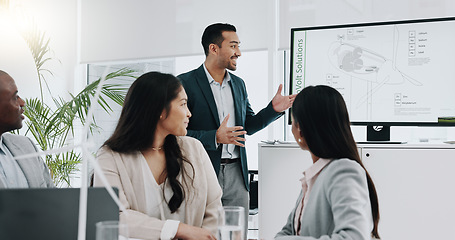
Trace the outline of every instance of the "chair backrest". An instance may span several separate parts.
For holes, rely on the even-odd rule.
[[[257,178],[258,171],[256,170],[249,170],[250,180],[250,193],[249,191],[250,197],[250,209],[254,209],[258,208],[258,181],[256,180]]]

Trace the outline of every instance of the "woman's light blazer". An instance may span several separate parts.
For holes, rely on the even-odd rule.
[[[119,189],[119,197],[121,202],[127,210],[126,212],[120,212],[120,220],[127,222],[129,229],[129,237],[144,239],[159,239],[161,231],[165,221],[145,215],[146,209],[144,186],[144,181],[140,162],[141,152],[136,152],[129,154],[124,154],[112,151],[106,145],[97,152],[97,160],[109,183]],[[192,163],[194,170],[194,176],[190,166],[186,162],[184,165],[185,169],[194,179],[194,183],[189,182],[189,189],[184,183],[186,199],[183,206],[186,212],[184,223],[194,226],[205,228],[212,232],[215,236],[217,229],[217,210],[221,205],[221,201],[222,191],[219,185],[216,175],[209,158],[201,143],[197,140],[190,137],[182,136],[176,138],[179,144],[184,157]],[[95,173],[94,186],[104,186]]]

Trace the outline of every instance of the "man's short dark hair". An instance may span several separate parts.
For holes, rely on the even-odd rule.
[[[204,31],[201,42],[206,56],[208,56],[209,50],[209,45],[213,43],[220,47],[224,39],[221,32],[228,31],[236,32],[236,28],[233,25],[225,23],[214,23],[216,24],[209,25]]]

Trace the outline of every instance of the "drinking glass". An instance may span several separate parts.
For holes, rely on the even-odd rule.
[[[128,238],[128,232],[127,225],[122,223],[119,223],[119,221],[104,221],[96,223],[96,240],[127,240]]]
[[[218,208],[218,233],[217,240],[244,240],[244,233],[245,229],[244,218],[245,211],[243,207],[235,206],[226,206]]]

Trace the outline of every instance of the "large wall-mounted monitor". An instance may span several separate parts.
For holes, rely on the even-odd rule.
[[[291,29],[291,89],[291,93],[297,93],[307,85],[328,85],[338,90],[345,98],[352,125],[387,126],[455,126],[455,18],[438,18],[401,21],[364,23],[359,24],[297,28]]]

